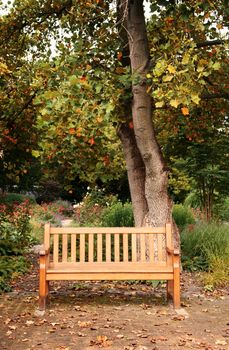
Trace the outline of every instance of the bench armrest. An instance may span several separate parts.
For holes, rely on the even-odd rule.
[[[50,249],[49,248],[47,249],[43,248],[45,249],[41,249],[39,253],[40,256],[44,256],[49,254],[50,253]]]
[[[172,249],[167,247],[166,250],[168,254],[175,255],[180,255],[180,253],[179,249]]]

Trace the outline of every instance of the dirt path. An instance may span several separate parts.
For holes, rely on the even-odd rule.
[[[176,314],[171,306],[165,302],[165,289],[162,285],[157,288],[144,284],[106,283],[102,282],[76,284],[62,283],[53,283],[49,307],[44,317],[38,317],[34,315],[37,304],[37,271],[36,262],[28,275],[24,276],[13,285],[14,292],[0,296],[0,350],[96,350],[105,348],[116,350],[154,350],[181,349],[229,350],[229,295],[227,290],[220,290],[213,294],[206,295],[196,281],[193,275],[183,273],[182,293],[183,309],[189,315]]]

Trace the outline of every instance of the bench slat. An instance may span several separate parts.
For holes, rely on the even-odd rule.
[[[76,262],[76,234],[72,234],[71,237],[71,260],[72,262]]]
[[[93,235],[92,233],[88,235],[88,258],[89,262],[93,262],[94,260],[94,233]]]
[[[102,262],[102,234],[97,234],[97,260],[98,262]]]
[[[164,235],[160,234],[157,236],[158,252],[158,260],[161,261],[163,260],[163,236]]]
[[[85,235],[80,235],[80,262],[84,262],[85,260]]]
[[[53,259],[54,263],[58,263],[59,257],[59,235],[55,235],[53,239]]]
[[[136,272],[134,271],[141,272],[161,272],[159,271],[172,272],[174,267],[169,266],[165,263],[159,263],[151,264],[148,262],[138,262],[134,263],[130,262],[114,262],[108,263],[104,262],[98,263],[100,262],[96,262],[88,263],[90,262],[80,263],[74,263],[68,262],[70,263],[57,263],[59,264],[50,263],[50,264],[47,270],[48,273],[54,273],[63,271],[68,271],[69,274],[71,271],[80,273],[83,272],[88,272],[90,271],[94,273],[97,272]]]
[[[145,247],[146,249],[145,244],[145,235],[141,235],[140,238],[140,245],[141,259],[139,259],[143,262],[146,261],[146,251]]]
[[[62,260],[63,262],[67,262],[68,254],[68,235],[66,234],[64,234],[62,238]]]
[[[123,234],[123,260],[124,262],[128,262],[128,234]]]
[[[149,235],[148,239],[149,247],[149,259],[151,263],[154,262],[155,258],[154,253],[154,235]]]
[[[132,262],[136,262],[137,260],[137,250],[136,239],[136,235],[135,233],[131,235],[131,242],[132,258]]]
[[[107,234],[105,238],[106,240],[106,262],[109,262],[107,263],[111,262],[111,235],[109,234]]]
[[[144,234],[148,234],[152,233],[157,234],[164,233],[166,232],[165,227],[165,226],[161,227],[100,227],[96,228],[92,227],[52,227],[50,229],[50,233],[53,234],[73,234],[71,233],[80,234],[88,234],[92,233],[95,234],[99,233],[106,234],[122,234],[127,233]]]
[[[120,243],[119,234],[118,234],[114,236],[114,258],[115,262],[119,262],[120,260]]]

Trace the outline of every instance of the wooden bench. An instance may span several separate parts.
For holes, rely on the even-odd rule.
[[[39,308],[44,311],[49,291],[49,281],[58,280],[167,280],[167,297],[173,297],[174,308],[180,308],[180,261],[179,250],[173,249],[172,242],[171,225],[167,224],[163,227],[152,228],[148,227],[142,228],[129,227],[107,228],[90,228],[82,227],[78,228],[68,227],[62,228],[56,227],[52,227],[46,223],[44,237],[44,248],[40,253],[40,276],[39,299]]]

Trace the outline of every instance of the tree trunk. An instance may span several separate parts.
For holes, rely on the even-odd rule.
[[[133,83],[132,88],[133,101],[132,102],[132,114],[134,126],[134,133],[136,144],[136,149],[138,149],[138,160],[134,163],[140,164],[139,159],[141,159],[141,168],[144,163],[144,171],[139,172],[140,176],[144,177],[144,181],[139,188],[140,193],[132,197],[133,203],[133,208],[138,207],[135,203],[135,198],[143,198],[144,203],[142,207],[146,208],[147,212],[144,216],[144,220],[141,220],[142,225],[157,226],[163,225],[167,222],[172,222],[172,204],[167,192],[168,180],[168,174],[163,157],[155,136],[152,119],[152,101],[151,97],[147,92],[146,74],[149,70],[150,58],[145,22],[143,4],[143,0],[122,0],[123,22],[125,25],[128,36],[128,42],[130,53],[130,61],[132,73],[136,76],[137,83]],[[136,182],[132,184],[132,178],[129,171],[128,175],[131,194],[136,191]],[[133,146],[129,140],[129,144],[126,140],[124,144],[125,149],[126,161],[127,155],[131,153],[130,148]],[[179,243],[176,226],[174,225],[175,242]],[[144,195],[141,194],[144,188]],[[139,222],[137,218],[136,222]]]
[[[126,164],[128,179],[130,186],[130,190],[131,198],[133,209],[135,225],[137,227],[143,226],[144,220],[146,215],[148,211],[148,208],[145,196],[145,167],[138,149],[133,129],[129,128],[129,124],[121,124],[118,129],[117,133],[121,141],[123,148]]]

